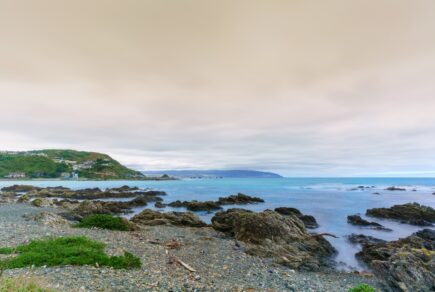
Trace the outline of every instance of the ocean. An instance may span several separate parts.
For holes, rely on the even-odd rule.
[[[96,187],[103,189],[126,185],[133,187],[148,188],[167,192],[167,196],[163,197],[165,204],[177,200],[214,200],[221,196],[226,196],[240,192],[248,195],[262,197],[266,203],[251,205],[237,206],[255,211],[259,211],[281,207],[295,207],[305,214],[314,215],[320,227],[309,232],[326,232],[334,234],[339,238],[326,237],[339,252],[336,259],[341,269],[365,269],[355,258],[355,253],[359,251],[360,247],[347,242],[346,236],[353,233],[369,235],[386,240],[394,240],[409,235],[423,228],[388,220],[367,218],[371,221],[378,222],[394,231],[389,232],[366,229],[348,224],[346,219],[348,215],[358,214],[367,219],[364,214],[367,209],[377,207],[389,207],[396,204],[415,202],[435,208],[435,178],[268,178],[254,179],[226,178],[224,179],[187,179],[171,181],[0,181],[0,187],[16,184],[29,184],[42,187],[53,186],[61,186],[77,189]],[[214,213],[199,212],[197,213],[205,222],[210,222]],[[385,189],[391,186],[404,187],[407,191],[386,191]],[[166,208],[165,211],[178,210],[182,209]],[[135,213],[139,212],[144,208],[136,208]],[[358,190],[358,186],[370,187]],[[151,204],[145,208],[154,208]],[[224,206],[230,208],[235,206]]]

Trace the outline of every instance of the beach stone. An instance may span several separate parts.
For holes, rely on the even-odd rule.
[[[394,291],[435,291],[435,230],[425,229],[405,238],[385,243],[364,245],[362,251],[356,254],[357,258],[368,264],[373,270],[375,275],[384,280],[386,284]]]
[[[68,224],[68,221],[66,220],[61,216],[51,212],[44,212],[46,211],[35,214],[27,214],[23,215],[23,219],[24,218],[28,221],[33,220],[31,221],[35,221],[44,225],[47,225],[51,227],[55,227],[64,225]]]
[[[375,208],[367,210],[366,215],[374,217],[401,220],[401,222],[420,226],[431,226],[435,221],[435,211],[432,207],[421,205],[417,203],[409,203],[401,205],[395,205],[389,208]]]
[[[151,226],[160,225],[173,225],[177,226],[198,227],[204,227],[208,225],[192,212],[171,212],[163,213],[149,209],[145,209],[140,213],[134,216],[131,220],[133,222],[142,225],[153,225]]]
[[[212,224],[213,228],[219,231],[227,232],[237,240],[245,242],[249,245],[246,251],[249,254],[265,257],[272,257],[276,262],[295,269],[306,270],[318,270],[331,264],[330,257],[336,253],[336,251],[329,242],[321,236],[313,235],[308,234],[302,221],[295,216],[283,216],[276,212],[268,210],[258,213],[253,212],[241,209],[230,209],[223,212],[218,212],[212,219]]]

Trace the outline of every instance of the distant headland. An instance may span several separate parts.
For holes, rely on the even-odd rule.
[[[251,170],[165,170],[161,171],[141,171],[146,175],[162,175],[164,174],[180,178],[281,178],[283,177],[276,173]]]
[[[0,151],[0,179],[37,179],[90,180],[118,180],[122,179],[131,180],[168,180],[173,178],[163,174],[158,176],[148,177],[139,172],[126,167],[106,154],[90,152],[60,149],[50,149],[48,150],[16,151]]]

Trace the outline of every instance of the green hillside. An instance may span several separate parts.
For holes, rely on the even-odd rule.
[[[145,178],[141,173],[130,169],[122,165],[108,155],[99,153],[69,150],[36,150],[38,151],[14,152],[0,152],[0,178],[10,178],[14,179],[23,178],[53,178],[108,179],[141,179]]]

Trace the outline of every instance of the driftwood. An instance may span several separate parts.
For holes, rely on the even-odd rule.
[[[175,262],[179,264],[189,271],[190,272],[196,272],[196,270],[192,268],[192,267],[175,256],[170,254],[169,252],[170,251],[166,249],[165,252],[169,257],[169,261],[170,263]]]
[[[339,237],[333,234],[329,233],[320,233],[316,234],[309,234],[314,237],[323,236],[331,236],[329,237],[339,238]]]

